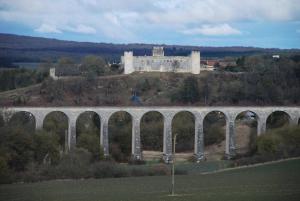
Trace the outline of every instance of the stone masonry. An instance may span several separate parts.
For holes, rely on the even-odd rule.
[[[101,121],[100,138],[100,143],[104,149],[104,153],[107,157],[109,154],[109,140],[108,123],[111,116],[116,112],[123,111],[129,113],[132,119],[132,155],[134,159],[142,159],[142,155],[140,133],[140,123],[142,118],[146,113],[154,111],[161,113],[164,119],[163,148],[163,159],[167,162],[172,161],[172,120],[177,113],[185,111],[193,114],[195,121],[195,138],[194,153],[197,160],[202,160],[204,157],[204,144],[203,121],[206,115],[214,111],[222,112],[225,116],[226,122],[226,142],[225,155],[229,158],[235,154],[234,130],[236,117],[241,113],[247,111],[251,111],[256,115],[258,124],[257,129],[257,136],[266,131],[266,122],[269,115],[276,111],[281,111],[286,113],[289,117],[290,124],[298,124],[300,116],[300,107],[12,107],[8,108],[0,108],[0,112],[8,122],[12,115],[18,112],[30,112],[35,118],[36,129],[42,128],[46,116],[50,113],[56,111],[64,113],[68,118],[68,148],[70,149],[76,145],[76,123],[77,119],[82,112],[92,111],[99,115]]]
[[[200,74],[200,51],[192,51],[190,56],[165,56],[164,53],[163,47],[153,47],[152,56],[133,56],[133,51],[128,51],[124,52],[124,56],[121,57],[121,62],[124,67],[124,74],[128,74],[132,73],[136,71],[147,72],[168,72],[187,73]]]

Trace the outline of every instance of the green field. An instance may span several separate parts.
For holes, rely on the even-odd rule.
[[[170,187],[170,177],[163,176],[109,179],[68,180],[58,181],[49,181],[37,183],[0,185],[0,201],[39,201],[70,201],[77,200],[90,201],[123,200],[121,201],[147,200],[151,201],[158,200],[175,200],[216,201],[220,200],[225,201],[254,201],[258,200],[265,201],[289,201],[291,200],[300,201],[300,159],[255,167],[234,170],[204,175],[198,174],[176,176],[176,192],[179,196],[173,197],[168,196]]]

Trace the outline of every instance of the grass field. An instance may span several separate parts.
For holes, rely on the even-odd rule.
[[[300,201],[300,159],[277,163],[248,168],[234,170],[204,175],[196,174],[176,176],[176,192],[178,196],[172,197],[168,196],[170,187],[170,177],[163,176],[153,177],[120,178],[116,179],[99,179],[51,181],[36,183],[0,185],[0,201],[52,201],[104,201],[108,200],[125,201],[144,200],[151,201],[158,200],[165,201],[172,200],[183,201],[187,200],[204,201],[254,201],[258,200],[265,201]]]

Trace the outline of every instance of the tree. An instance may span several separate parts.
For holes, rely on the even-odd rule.
[[[196,78],[192,76],[190,76],[185,79],[182,87],[179,94],[181,100],[185,103],[194,103],[198,101],[199,101],[200,97],[199,93],[198,82]]]
[[[33,161],[34,156],[34,152],[33,143],[32,133],[30,133],[25,129],[20,126],[5,126],[0,129],[1,136],[0,137],[0,145],[1,155],[2,155],[6,158],[9,168],[16,171],[24,171],[29,162]]]
[[[110,150],[111,156],[117,161],[123,162],[128,160],[130,158],[131,152],[131,142],[132,122],[131,117],[128,113],[122,112],[118,112],[113,114],[109,121],[109,125],[108,127],[110,135],[109,134]]]
[[[97,76],[101,75],[105,74],[105,73],[108,69],[105,61],[102,57],[91,55],[84,57],[82,61],[81,68],[81,72],[85,74],[90,76],[90,74],[99,75]]]
[[[93,155],[93,159],[96,160],[103,158],[103,153],[102,149],[99,145],[100,137],[99,139],[100,127],[100,119],[98,115],[96,113],[92,112],[85,112],[78,117],[77,122],[76,128],[77,132],[77,147],[83,148],[87,150]]]
[[[49,58],[46,59],[42,61],[44,62],[41,62],[38,66],[38,71],[45,73],[48,73],[50,68],[53,67],[53,63],[51,59]]]
[[[60,155],[59,154],[59,138],[58,136],[46,131],[42,130],[37,130],[33,136],[33,141],[34,159],[39,163],[45,163],[56,164],[59,160]]]
[[[71,58],[69,57],[61,57],[58,61],[58,67],[63,67],[68,66],[75,65],[75,61]]]
[[[194,134],[195,128],[194,117],[191,113],[187,112],[182,112],[174,116],[172,123],[172,130],[173,138],[175,134],[177,135],[176,142],[177,140],[176,151],[179,152],[189,151],[193,150],[194,146]]]
[[[48,132],[55,136],[57,136],[59,147],[60,145],[60,150],[64,150],[65,148],[65,144],[67,139],[65,139],[66,135],[66,132],[68,128],[68,118],[63,113],[57,112],[52,112],[51,114],[47,115],[47,116],[44,121],[44,130]]]
[[[59,101],[63,101],[64,99],[64,91],[65,87],[64,86],[64,82],[61,80],[54,81],[53,79],[49,78],[43,82],[40,89],[40,94],[42,94],[48,102]]]
[[[94,160],[98,160],[103,159],[103,149],[99,144],[99,140],[98,136],[97,136],[92,133],[83,133],[85,134],[81,134],[78,138],[77,147],[83,148],[87,150],[91,153]]]
[[[64,76],[77,75],[79,74],[78,65],[77,66],[75,62],[72,58],[66,57],[61,57],[58,61],[58,63],[56,67],[56,74],[60,76]]]

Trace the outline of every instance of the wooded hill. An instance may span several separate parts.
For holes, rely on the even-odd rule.
[[[46,59],[54,61],[61,57],[66,56],[76,59],[80,59],[89,54],[95,54],[103,57],[108,61],[118,61],[125,50],[132,50],[135,55],[151,55],[151,51],[154,44],[122,44],[100,43],[82,42],[68,41],[38,37],[22,36],[10,34],[0,34],[0,67],[9,67],[9,64],[16,62],[38,62],[45,61]],[[260,53],[292,52],[299,51],[298,50],[267,49],[251,47],[211,47],[189,46],[155,44],[164,46],[166,55],[188,55],[193,50],[201,50],[201,57],[216,57],[235,56],[250,55]]]

